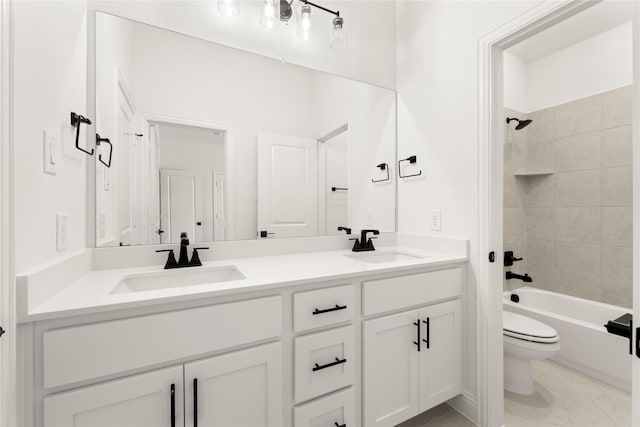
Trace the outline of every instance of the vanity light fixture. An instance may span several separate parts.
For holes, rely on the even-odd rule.
[[[340,16],[340,12],[329,9],[308,0],[263,0],[262,13],[260,19],[260,24],[270,30],[274,28],[278,17],[283,24],[288,25],[294,14],[294,1],[301,3],[296,11],[297,28],[296,32],[299,39],[306,41],[312,37],[312,8],[315,8],[335,16],[332,20],[330,29],[329,42],[330,47],[339,50],[346,48],[347,42],[346,31],[344,25],[344,18]],[[218,0],[217,3],[220,13],[228,17],[233,17],[239,15],[239,0]]]

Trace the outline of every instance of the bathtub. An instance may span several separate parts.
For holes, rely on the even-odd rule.
[[[560,351],[551,359],[570,368],[629,392],[631,391],[631,369],[632,357],[629,353],[629,340],[624,337],[608,334],[604,325],[609,321],[633,310],[529,287],[523,287],[516,290],[504,293],[504,310],[524,315],[540,321],[554,328],[560,336]],[[518,304],[510,300],[511,294],[517,294],[520,299]]]

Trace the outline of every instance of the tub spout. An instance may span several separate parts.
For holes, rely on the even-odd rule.
[[[507,270],[506,274],[506,278],[507,280],[514,279],[518,279],[523,281],[524,282],[529,283],[533,281],[532,277],[527,274],[521,275],[512,272]]]

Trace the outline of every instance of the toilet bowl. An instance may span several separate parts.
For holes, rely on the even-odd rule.
[[[535,390],[531,370],[531,360],[541,360],[549,358],[559,351],[560,347],[559,337],[556,331],[551,327],[534,319],[515,313],[504,311],[503,316],[504,369],[504,388],[511,392],[519,394],[533,394]]]

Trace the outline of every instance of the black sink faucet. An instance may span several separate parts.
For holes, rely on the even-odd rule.
[[[201,250],[207,250],[209,247],[194,248],[191,259],[189,260],[187,249],[190,243],[186,232],[182,232],[180,236],[180,251],[179,260],[176,261],[173,249],[158,250],[155,252],[169,252],[168,257],[164,267],[164,269],[184,268],[186,267],[203,266],[197,251]]]
[[[518,279],[524,281],[522,282],[530,283],[533,281],[532,277],[527,274],[522,275],[514,273],[510,271],[506,271],[506,278],[507,280],[514,279]]]
[[[355,242],[352,251],[354,252],[371,251],[375,250],[372,240],[376,238],[374,237],[367,239],[367,234],[371,233],[375,235],[379,235],[379,230],[367,229],[363,229],[361,232],[361,236],[360,240],[356,238],[351,240],[355,240]]]

